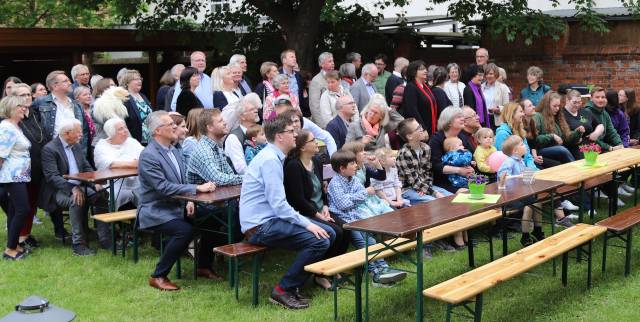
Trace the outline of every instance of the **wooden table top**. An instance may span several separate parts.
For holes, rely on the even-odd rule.
[[[422,230],[433,227],[502,206],[510,202],[555,189],[564,184],[557,181],[537,180],[531,185],[525,185],[520,178],[512,178],[507,181],[507,189],[499,191],[496,183],[487,185],[485,193],[492,194],[500,194],[501,196],[497,203],[491,204],[452,203],[455,195],[437,199],[426,203],[412,206],[370,218],[343,225],[345,229],[385,234],[393,236],[408,236]]]
[[[229,186],[216,187],[215,191],[211,192],[199,192],[194,195],[181,195],[173,196],[173,198],[183,200],[196,202],[200,203],[211,204],[237,198],[240,196],[241,189],[241,185],[235,185]]]
[[[327,164],[323,165],[323,180],[330,180],[335,174],[330,164]]]
[[[550,168],[541,170],[535,173],[535,179],[552,180],[560,181],[566,184],[576,184],[586,180],[640,163],[640,149],[625,148],[601,154],[597,159],[599,163],[606,163],[606,165],[601,167],[595,168],[585,169],[579,166],[584,164],[584,160],[579,160]]]
[[[70,180],[75,180],[88,183],[93,183],[100,182],[108,180],[124,178],[138,175],[138,169],[128,168],[126,169],[109,169],[101,170],[90,172],[86,172],[73,174],[63,175],[64,178]]]

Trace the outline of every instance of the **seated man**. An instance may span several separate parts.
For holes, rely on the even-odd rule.
[[[281,280],[271,292],[270,301],[290,309],[303,309],[309,306],[308,299],[300,294],[299,289],[310,276],[304,270],[304,266],[320,260],[335,238],[335,233],[330,227],[308,218],[295,211],[287,202],[283,182],[283,163],[287,153],[296,146],[295,139],[296,135],[290,119],[277,116],[274,120],[265,122],[265,133],[269,143],[250,163],[243,179],[240,201],[240,217],[241,229],[250,243],[298,251],[298,255]]]
[[[138,218],[140,228],[162,233],[169,238],[154,272],[149,280],[149,285],[161,290],[172,291],[180,290],[178,286],[171,282],[167,277],[173,265],[187,248],[192,238],[192,225],[185,220],[184,214],[190,217],[194,215],[194,206],[192,202],[185,203],[172,197],[177,195],[192,194],[199,192],[209,192],[215,190],[215,185],[210,182],[199,185],[187,184],[185,179],[186,171],[179,151],[172,146],[172,142],[177,140],[177,126],[166,111],[156,111],[148,115],[146,120],[149,131],[152,136],[147,146],[140,155],[138,169],[140,189],[138,191]],[[201,276],[210,277],[212,272],[198,270],[197,274]]]
[[[326,129],[334,139],[337,145],[337,149],[341,149],[345,142],[346,137],[349,125],[352,121],[352,118],[357,114],[357,110],[354,99],[349,95],[339,97],[336,101],[335,107],[338,115],[327,124]]]
[[[207,182],[212,182],[217,186],[236,185],[242,183],[242,176],[236,174],[227,157],[222,147],[224,139],[228,132],[220,111],[216,109],[202,110],[198,117],[198,128],[202,135],[191,155],[187,172],[187,181],[192,184],[201,184]],[[199,247],[198,264],[199,268],[213,271],[212,267],[213,257],[212,248],[228,243],[226,237],[219,234],[203,232]],[[220,226],[219,222],[207,214],[216,209],[214,205],[213,206],[199,207],[198,216],[198,226],[216,229]],[[241,236],[239,229],[239,222],[234,222],[234,226],[237,230],[234,236]],[[227,205],[236,208],[238,203],[232,201],[234,205]]]
[[[59,135],[43,147],[41,156],[43,173],[46,182],[42,189],[39,205],[43,209],[51,213],[53,218],[61,218],[61,211],[68,208],[72,230],[71,237],[73,254],[79,256],[93,255],[94,251],[88,248],[84,234],[84,228],[89,204],[100,203],[106,205],[106,197],[102,187],[98,184],[88,186],[85,196],[85,189],[79,181],[65,179],[63,175],[94,171],[94,170],[86,159],[80,141],[82,137],[81,123],[76,119],[65,119],[60,122]],[[102,248],[110,248],[111,242],[108,223],[96,222],[99,243]]]

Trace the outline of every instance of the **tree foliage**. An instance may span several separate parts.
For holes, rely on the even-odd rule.
[[[118,17],[134,14],[131,12],[119,12],[120,4],[125,4],[125,0],[23,0],[21,1],[9,0],[7,1],[0,1],[0,26],[4,27],[21,28],[31,28],[35,27],[56,28],[101,27],[107,27],[116,25],[119,22]]]

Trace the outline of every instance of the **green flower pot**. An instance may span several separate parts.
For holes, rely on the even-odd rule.
[[[484,192],[486,187],[486,183],[482,184],[479,184],[469,183],[468,187],[470,193],[470,197],[476,199],[482,199],[484,196]]]
[[[585,152],[583,153],[585,161],[585,164],[588,166],[592,166],[596,164],[597,158],[599,153],[597,152],[592,151],[590,152]]]

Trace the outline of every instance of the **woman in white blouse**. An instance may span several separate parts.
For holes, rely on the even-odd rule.
[[[129,168],[134,169],[138,167],[138,162],[139,156],[144,148],[140,143],[131,137],[124,120],[117,118],[113,118],[104,123],[104,130],[108,139],[102,139],[96,144],[94,154],[95,163],[98,170],[122,168]],[[138,178],[137,176],[115,181],[116,205],[116,209],[130,202],[136,204],[133,192],[138,185]]]
[[[499,67],[492,63],[490,63],[484,66],[484,76],[486,81],[482,85],[482,95],[483,93],[487,105],[486,107],[489,113],[493,115],[495,121],[495,125],[499,126],[502,122],[500,115],[503,107],[509,102],[509,95],[510,91],[506,85],[498,80],[499,76],[500,76]]]
[[[465,105],[464,102],[463,95],[465,84],[460,81],[460,71],[459,66],[455,63],[451,63],[446,66],[448,77],[449,79],[445,82],[444,87],[444,91],[454,107],[458,107],[460,108]]]

